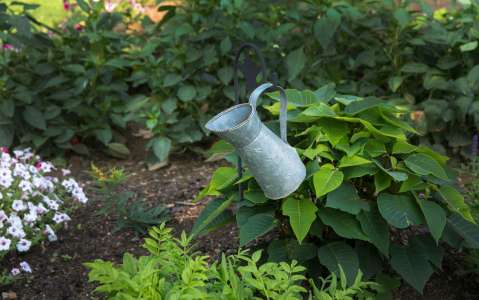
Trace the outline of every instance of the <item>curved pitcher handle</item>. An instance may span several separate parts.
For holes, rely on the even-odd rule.
[[[249,98],[249,103],[255,110],[256,108],[258,99],[265,91],[271,88],[279,90],[280,96],[280,112],[279,116],[280,126],[280,137],[285,143],[289,143],[287,141],[287,97],[285,92],[283,88],[277,85],[270,83],[264,83],[257,87],[251,94]]]

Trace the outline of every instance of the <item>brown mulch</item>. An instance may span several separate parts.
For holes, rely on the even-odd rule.
[[[88,282],[88,271],[82,264],[97,259],[101,259],[119,262],[126,251],[138,255],[146,253],[141,247],[142,239],[129,229],[114,233],[115,220],[109,217],[96,216],[95,212],[102,206],[102,199],[91,197],[87,206],[79,209],[73,215],[69,227],[58,234],[59,241],[35,247],[29,253],[20,256],[12,255],[3,263],[3,267],[10,267],[24,260],[28,261],[34,270],[33,274],[17,281],[9,287],[0,287],[0,292],[9,292],[9,296],[16,295],[16,299],[41,300],[64,300],[101,299],[100,295],[91,293],[96,286]],[[168,166],[155,171],[147,171],[142,155],[133,154],[131,160],[117,160],[101,156],[95,159],[95,164],[101,167],[122,167],[130,175],[125,188],[140,193],[151,204],[161,203],[171,208],[173,220],[169,223],[178,234],[183,230],[189,231],[204,204],[193,204],[192,200],[196,194],[208,181],[213,171],[220,163],[205,163],[202,158],[196,155],[188,154],[172,158]],[[479,277],[475,275],[458,276],[457,271],[462,268],[462,259],[449,253],[441,270],[437,271],[427,285],[423,296],[419,295],[414,289],[405,284],[395,292],[395,299],[407,300],[414,299],[453,300],[458,299],[479,299]],[[218,257],[221,252],[235,252],[238,245],[237,229],[231,225],[220,230],[198,239],[198,249],[214,258]],[[75,157],[70,160],[75,176],[88,187],[90,178],[86,171],[90,166],[90,160]]]

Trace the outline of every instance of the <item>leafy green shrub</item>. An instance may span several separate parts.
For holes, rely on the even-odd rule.
[[[342,265],[349,283],[353,282],[359,268],[370,278],[382,270],[383,260],[388,260],[393,269],[420,292],[435,268],[440,268],[443,252],[440,241],[445,241],[457,247],[464,243],[473,248],[479,248],[479,229],[464,198],[454,187],[455,179],[446,168],[447,158],[424,146],[415,146],[407,142],[409,136],[417,132],[407,123],[397,117],[405,112],[374,97],[365,98],[337,93],[331,84],[314,91],[287,90],[289,102],[289,127],[288,139],[301,155],[307,169],[306,180],[295,193],[280,201],[267,199],[247,170],[238,182],[235,168],[222,167],[215,171],[209,184],[198,196],[198,200],[208,196],[221,196],[206,206],[193,228],[194,235],[206,232],[236,218],[241,247],[275,228],[283,237],[271,242],[268,253],[270,261],[293,259],[312,266],[310,271],[317,270],[317,260],[332,272],[338,272],[338,265]],[[237,195],[237,182],[245,186],[244,200],[240,202]],[[410,236],[406,244],[394,237],[399,234]],[[268,106],[269,111],[277,113],[279,105]],[[236,205],[235,216],[226,208]],[[279,95],[273,92],[270,97],[277,101]],[[217,145],[216,149],[226,149]],[[294,235],[296,241],[290,239]]]
[[[221,1],[189,0],[176,7],[174,16],[164,23],[159,38],[162,50],[161,69],[152,89],[157,103],[148,112],[148,127],[159,137],[152,143],[158,157],[164,158],[173,143],[198,141],[206,134],[201,127],[209,115],[228,104],[233,98],[233,54],[238,45],[246,41],[253,41],[261,47],[267,61],[269,70],[277,73],[279,82],[297,88],[313,87],[334,81],[340,93],[364,96],[373,94],[390,101],[410,106],[419,112],[414,115],[422,131],[429,133],[421,142],[441,147],[448,146],[459,151],[470,143],[471,133],[476,130],[476,104],[479,68],[476,48],[479,24],[477,2],[458,9],[442,9],[435,12],[422,1],[357,1],[353,3],[332,1],[276,1],[274,6],[264,1],[253,5],[245,1]],[[412,2],[419,2],[421,11],[412,11],[409,7]],[[456,126],[464,127],[465,131],[457,132]],[[424,112],[426,116],[425,122],[421,116]],[[243,95],[246,87],[241,86]]]
[[[0,131],[0,143],[5,146],[16,145],[27,145],[42,149],[44,153],[49,154],[53,147],[87,154],[88,150],[85,144],[89,141],[97,141],[106,146],[115,156],[124,156],[129,152],[122,143],[121,131],[126,128],[128,122],[135,119],[137,109],[149,99],[139,90],[132,90],[129,80],[135,84],[135,79],[130,79],[132,64],[141,62],[151,49],[134,46],[137,37],[115,29],[119,24],[132,22],[135,18],[127,11],[123,13],[107,13],[103,11],[103,3],[98,3],[91,7],[82,1],[83,5],[78,5],[84,10],[74,14],[64,26],[64,31],[47,34],[40,29],[28,14],[29,6],[25,6],[25,13],[16,13],[4,4],[0,5],[0,26],[4,40],[4,46],[9,45],[17,50],[3,49],[0,55],[0,114],[1,118]]]
[[[299,283],[305,279],[302,274],[305,268],[294,262],[290,264],[282,263],[269,263],[258,265],[261,255],[261,250],[250,256],[243,252],[233,256],[223,256],[219,264],[208,265],[207,257],[191,251],[189,239],[183,231],[180,239],[172,238],[171,230],[163,225],[150,229],[150,237],[145,240],[144,248],[148,250],[151,255],[134,258],[131,254],[125,253],[122,265],[115,266],[110,262],[99,260],[84,264],[91,269],[88,280],[101,283],[96,291],[104,294],[110,299],[233,299],[254,299],[260,295],[260,299],[302,299],[300,295],[306,291]]]
[[[51,38],[36,29],[25,15],[6,13],[6,5],[0,6],[3,39],[22,51],[3,51],[0,56],[1,144],[29,144],[46,151],[50,146],[86,153],[85,143],[98,141],[117,157],[128,154],[121,133],[130,121],[144,122],[153,137],[147,146],[156,160],[165,160],[171,151],[201,140],[209,134],[202,126],[209,117],[231,103],[233,98],[232,76],[234,52],[242,42],[253,42],[260,46],[266,58],[269,71],[277,73],[280,84],[302,89],[334,82],[340,93],[364,96],[374,94],[386,100],[414,107],[421,131],[429,133],[421,142],[439,147],[448,146],[460,151],[470,143],[470,134],[476,130],[478,77],[479,71],[477,52],[478,24],[478,6],[476,0],[460,9],[439,10],[435,12],[420,0],[421,11],[410,11],[411,1],[341,1],[276,1],[274,6],[267,2],[252,3],[242,0],[228,1],[189,0],[175,6],[162,6],[168,13],[160,23],[154,25],[149,18],[128,9],[105,12],[103,2],[78,0],[78,7],[66,24],[66,31]],[[143,26],[143,34],[123,31],[136,21]],[[245,95],[245,86],[241,84],[241,92]],[[461,125],[465,131],[453,130]]]
[[[240,300],[257,299],[303,299],[307,290],[301,285],[306,283],[304,274],[305,268],[294,261],[289,264],[282,262],[271,262],[261,263],[262,251],[257,251],[250,255],[245,251],[240,251],[235,255],[226,256],[224,253],[218,263],[208,264],[208,257],[193,251],[190,244],[192,239],[183,232],[180,239],[173,238],[171,230],[163,224],[157,227],[152,227],[149,232],[150,237],[145,240],[144,248],[149,251],[150,255],[137,258],[126,252],[122,263],[116,266],[109,262],[98,260],[84,264],[90,269],[89,276],[89,281],[99,283],[95,291],[106,295],[108,299],[215,299],[236,299]],[[362,275],[359,270],[353,286],[347,286],[345,276],[341,269],[339,281],[334,273],[325,279],[319,278],[322,283],[319,290],[311,279],[310,282],[314,292],[310,293],[309,298],[318,300],[375,299],[376,295],[386,292],[385,288],[376,282],[363,282]]]

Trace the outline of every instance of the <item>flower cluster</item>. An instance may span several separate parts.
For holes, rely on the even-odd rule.
[[[15,249],[19,252],[27,252],[33,244],[46,238],[50,241],[58,240],[55,231],[64,223],[70,220],[68,213],[76,204],[85,204],[88,200],[82,188],[70,175],[70,170],[58,170],[59,177],[50,174],[57,169],[51,162],[42,161],[28,149],[14,151],[11,155],[8,150],[0,147],[0,257]],[[22,271],[27,272],[31,268],[19,266]]]

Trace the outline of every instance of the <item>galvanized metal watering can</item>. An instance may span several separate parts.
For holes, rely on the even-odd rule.
[[[287,98],[283,89],[270,83],[264,83],[256,88],[250,95],[249,103],[239,104],[225,110],[214,117],[207,123],[205,127],[233,145],[241,158],[245,163],[267,197],[271,199],[278,199],[286,197],[295,191],[303,181],[306,175],[306,169],[295,149],[287,143]],[[279,89],[281,102],[280,115],[280,138],[262,123],[256,111],[257,102],[261,94],[272,87]]]

